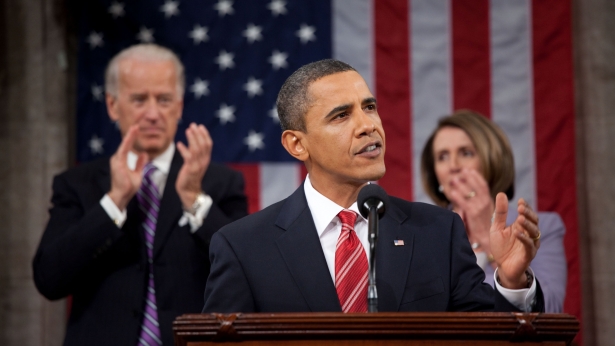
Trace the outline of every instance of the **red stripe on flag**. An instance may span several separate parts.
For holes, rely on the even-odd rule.
[[[250,214],[258,211],[261,209],[260,202],[260,168],[258,164],[243,164],[236,163],[232,164],[229,164],[230,167],[243,173],[245,184],[245,193],[247,197],[248,201],[248,209]]]
[[[489,0],[472,0],[470,1],[451,1],[452,9],[452,35],[453,89],[453,109],[472,109],[490,118],[491,114],[491,64],[490,59]]]
[[[566,227],[566,233],[564,241],[568,265],[568,277],[566,298],[564,304],[564,311],[574,315],[581,320],[581,301],[578,238],[578,224],[576,204],[575,139],[574,90],[572,54],[572,28],[571,1],[546,0],[532,2],[533,50],[536,150],[538,210],[557,211],[563,219]],[[579,332],[576,340],[580,341],[581,337]]]
[[[379,113],[386,133],[386,149],[385,162],[387,170],[386,174],[378,183],[391,194],[408,200],[412,199],[411,130],[409,51],[409,10],[407,1],[379,0],[374,2],[375,12],[375,61],[376,89]]]

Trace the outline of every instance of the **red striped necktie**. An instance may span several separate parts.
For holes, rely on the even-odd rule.
[[[342,210],[338,215],[342,225],[341,233],[336,246],[335,261],[335,284],[337,292],[343,312],[367,312],[368,265],[367,257],[364,249],[354,230],[354,226],[357,216],[355,212],[348,210]]]

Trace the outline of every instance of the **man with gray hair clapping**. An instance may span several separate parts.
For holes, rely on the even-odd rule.
[[[106,71],[106,104],[110,118],[117,123],[122,135],[122,142],[113,156],[84,164],[58,175],[54,180],[50,218],[33,262],[34,280],[39,291],[50,300],[73,296],[64,345],[173,345],[171,322],[180,314],[199,311],[204,302],[202,294],[209,271],[208,249],[211,237],[221,226],[248,214],[242,174],[211,162],[212,139],[204,125],[190,124],[186,130],[187,144],[174,141],[183,106],[184,68],[175,54],[166,48],[151,44],[128,47],[113,58]]]

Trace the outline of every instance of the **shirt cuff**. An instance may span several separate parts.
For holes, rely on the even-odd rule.
[[[100,204],[106,212],[110,218],[111,218],[118,228],[121,228],[125,222],[127,218],[127,213],[125,209],[121,211],[115,204],[108,194],[105,194],[101,200],[100,199]]]
[[[210,210],[213,203],[212,198],[208,195],[204,193],[204,198],[203,203],[199,205],[197,209],[195,215],[185,210],[178,224],[181,228],[187,224],[191,225],[190,226],[190,232],[195,233],[202,225],[205,218],[208,214]]]
[[[533,306],[535,302],[536,290],[536,277],[532,269],[528,267],[528,271],[532,274],[533,278],[530,288],[520,289],[507,289],[500,285],[497,279],[497,274],[499,268],[495,270],[494,275],[494,282],[497,289],[504,298],[514,306],[520,310],[524,312],[531,312]]]

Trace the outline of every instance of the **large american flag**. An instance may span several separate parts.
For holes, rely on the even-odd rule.
[[[516,197],[524,197],[539,210],[559,212],[567,227],[565,242],[569,270],[565,312],[581,317],[575,177],[575,150],[571,27],[571,2],[567,0],[324,0],[298,1],[270,0],[219,1],[187,0],[152,0],[128,1],[92,0],[79,5],[79,36],[77,160],[81,162],[113,154],[120,140],[120,134],[107,115],[104,103],[103,71],[110,58],[121,49],[138,42],[153,42],[169,47],[177,53],[185,64],[187,80],[184,112],[176,140],[184,141],[184,129],[191,121],[207,125],[214,140],[213,159],[230,165],[244,172],[251,213],[290,195],[306,175],[302,165],[293,161],[280,144],[280,129],[274,105],[278,90],[289,74],[305,63],[330,57],[348,62],[361,73],[376,96],[387,136],[387,174],[379,183],[391,194],[410,200],[429,201],[420,185],[419,158],[424,142],[435,126],[438,118],[460,108],[474,109],[495,121],[505,130],[513,145],[517,173]]]

